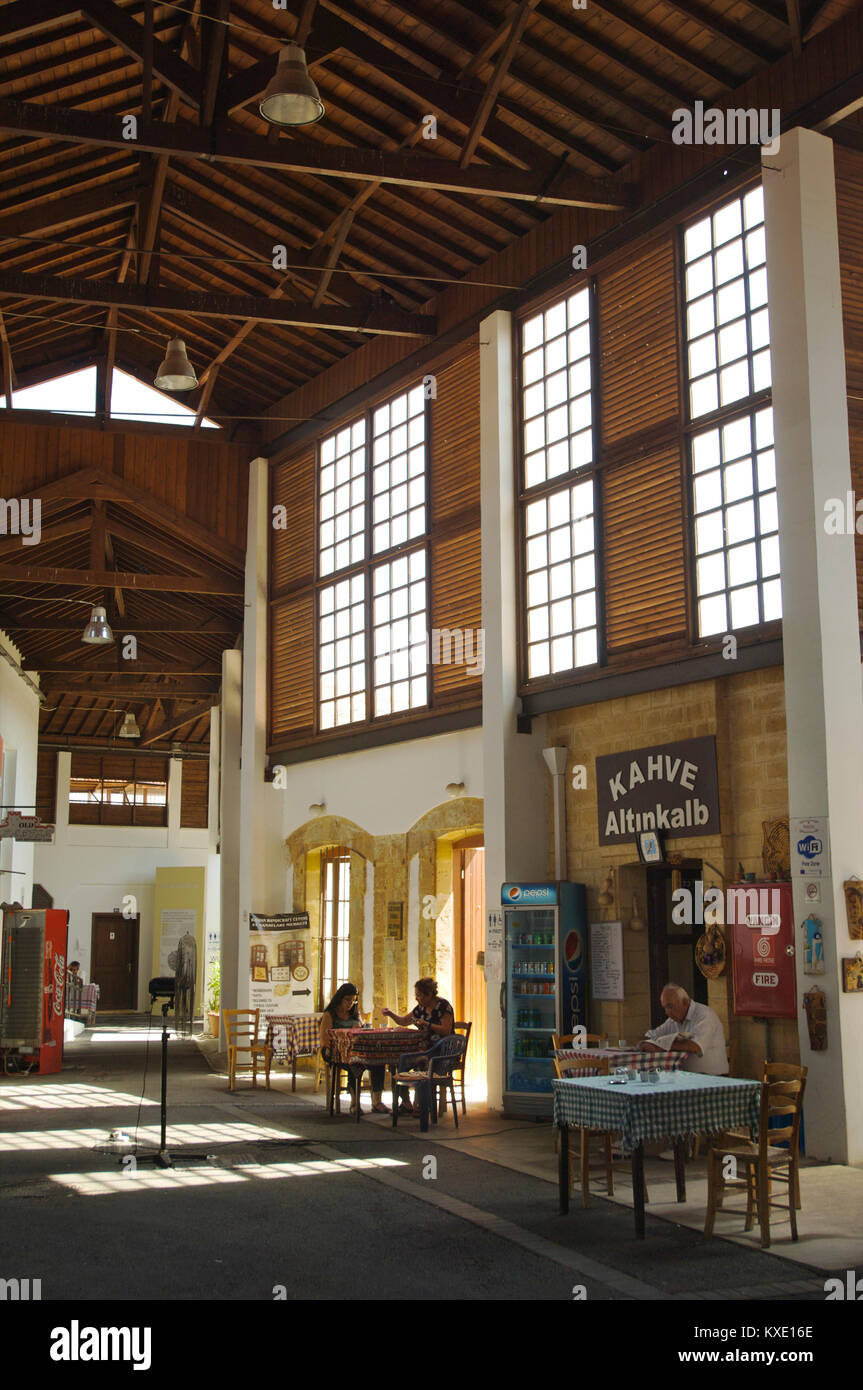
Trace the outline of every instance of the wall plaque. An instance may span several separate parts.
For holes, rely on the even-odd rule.
[[[709,736],[596,757],[599,844],[603,845],[634,842],[639,833],[657,830],[670,839],[714,835],[720,833],[720,820],[715,737]]]

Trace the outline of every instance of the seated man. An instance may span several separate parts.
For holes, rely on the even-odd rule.
[[[683,1064],[683,1070],[713,1075],[728,1075],[728,1064],[723,1026],[717,1014],[707,1006],[691,1000],[683,987],[670,983],[663,988],[660,1002],[667,1016],[667,1022],[654,1029],[647,1030],[639,1045],[642,1050],[655,1051],[683,1050],[691,1054]]]

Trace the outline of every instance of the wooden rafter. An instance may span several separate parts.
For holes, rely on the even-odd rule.
[[[145,35],[144,29],[127,15],[125,11],[109,0],[85,0],[79,9],[119,47],[143,65],[145,61],[144,45]],[[198,110],[200,103],[200,80],[197,71],[169,48],[154,37],[152,43],[152,72],[189,105]]]
[[[227,23],[231,0],[202,0],[202,15],[209,21],[205,26],[203,37],[204,58],[203,85],[199,122],[202,127],[209,127],[213,121],[220,89],[225,77],[228,47],[228,32]]]
[[[0,311],[0,354],[2,354],[2,379],[6,410],[14,409],[14,399],[13,395],[15,379],[12,355],[2,311]]]
[[[144,732],[140,741],[136,746],[143,747],[165,738],[192,722],[209,715],[214,704],[218,703],[218,697],[214,697],[198,704],[190,709],[182,710],[174,710],[164,721],[153,728]]]
[[[464,169],[470,164],[486,125],[491,115],[501,87],[532,13],[537,7],[539,0],[519,0],[512,17],[508,32],[496,62],[492,76],[487,84],[459,159],[459,166]]]
[[[792,44],[792,51],[798,57],[802,52],[801,11],[800,0],[785,0],[786,9]]]
[[[215,134],[155,121],[139,124],[137,148],[152,153],[252,167],[273,168],[318,176],[386,183],[479,196],[507,198],[545,204],[620,210],[632,201],[632,190],[615,180],[596,180],[570,172],[549,189],[530,171],[480,165],[464,170],[446,160],[425,154],[403,153],[290,139],[272,146],[263,138],[237,133]],[[78,144],[117,148],[128,147],[122,119],[68,108],[48,107],[5,100],[0,101],[0,128],[23,131],[37,138],[50,138]]]
[[[244,590],[243,582],[225,577],[218,579],[186,574],[161,574],[109,571],[102,569],[82,570],[18,564],[14,566],[0,565],[0,580],[11,583],[32,583],[90,588],[118,587],[126,589],[158,592],[163,591],[242,597]]]

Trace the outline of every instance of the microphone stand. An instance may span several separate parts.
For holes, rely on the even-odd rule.
[[[160,1119],[160,1142],[158,1150],[150,1149],[138,1150],[135,1155],[136,1160],[152,1160],[157,1167],[164,1169],[174,1168],[172,1159],[167,1147],[166,1131],[167,1127],[167,1088],[168,1028],[167,1015],[175,1000],[172,994],[165,998],[162,1008],[161,1072]],[[207,1155],[203,1153],[184,1153],[184,1157],[206,1159]],[[151,994],[151,1006],[156,1002],[157,994]]]

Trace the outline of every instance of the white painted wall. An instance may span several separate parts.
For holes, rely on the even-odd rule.
[[[145,1010],[149,1001],[147,987],[152,974],[153,945],[155,926],[153,913],[156,871],[160,867],[204,867],[206,871],[205,933],[208,925],[219,921],[220,876],[214,829],[182,829],[179,824],[181,760],[170,760],[169,825],[164,828],[69,826],[68,819],[69,753],[58,756],[56,832],[54,844],[36,844],[34,876],[52,896],[56,907],[69,909],[69,957],[81,961],[81,975],[89,981],[92,914],[122,910],[124,895],[134,895],[140,915],[138,1007]]]
[[[309,805],[325,803],[327,815],[344,816],[372,835],[403,833],[432,808],[448,800],[446,787],[449,782],[464,783],[464,796],[483,798],[482,731],[477,728],[403,742],[288,766],[285,789],[273,794],[282,798],[283,810],[278,836],[283,847],[284,838],[310,819]]]
[[[10,803],[24,814],[34,814],[38,737],[39,697],[0,653],[0,732],[4,745],[4,766],[0,803]],[[33,878],[34,844],[0,840],[0,901],[19,901],[27,907],[31,902]],[[5,633],[0,632],[0,648],[16,665],[20,665],[21,655]],[[0,809],[0,820],[5,817],[6,811]]]

